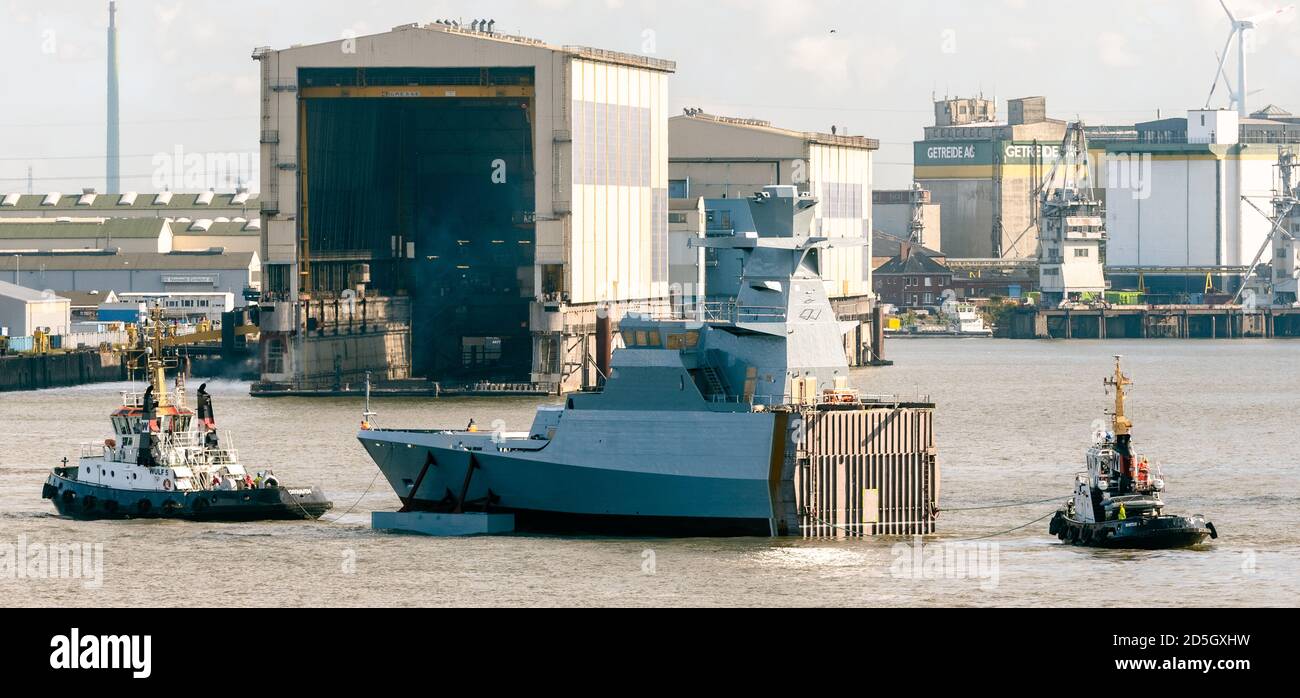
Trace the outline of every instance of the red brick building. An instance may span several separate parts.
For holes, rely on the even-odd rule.
[[[945,291],[953,288],[953,271],[911,243],[903,243],[897,255],[874,271],[874,287],[882,302],[901,308],[915,308],[942,305]]]

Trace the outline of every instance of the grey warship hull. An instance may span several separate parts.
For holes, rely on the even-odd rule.
[[[610,358],[596,361],[600,390],[569,394],[563,404],[540,409],[528,433],[483,433],[474,429],[433,431],[372,429],[368,406],[359,439],[409,513],[513,513],[515,531],[673,536],[740,536],[922,534],[933,532],[938,480],[929,405],[906,406],[896,398],[865,399],[849,386],[848,354],[856,321],[840,321],[827,295],[823,257],[858,251],[868,240],[859,237],[827,238],[812,234],[815,201],[790,186],[773,186],[749,199],[723,202],[736,229],[693,238],[692,246],[708,249],[718,263],[708,268],[704,294],[651,311],[629,307],[597,317],[596,354],[612,349]]]
[[[675,413],[601,411],[566,415],[566,428],[548,442],[506,442],[489,434],[457,432],[369,431],[359,439],[409,509],[435,511],[486,511],[515,514],[517,530],[543,533],[672,536],[771,536],[777,523],[771,495],[780,474],[780,460],[771,466],[776,422],[773,414]]]

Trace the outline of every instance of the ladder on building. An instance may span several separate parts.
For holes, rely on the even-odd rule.
[[[719,397],[725,399],[728,394],[720,373],[712,365],[706,365],[701,368],[701,374],[704,379],[708,393],[706,397],[717,402]]]

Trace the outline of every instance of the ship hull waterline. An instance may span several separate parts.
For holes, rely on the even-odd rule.
[[[516,532],[545,534],[653,537],[769,537],[774,535],[770,455],[772,426],[769,420],[756,420],[748,452],[709,451],[694,459],[656,457],[556,458],[563,444],[553,444],[538,452],[498,452],[490,449],[468,450],[447,442],[456,436],[431,432],[365,432],[360,439],[408,511],[514,513]],[[645,462],[679,460],[680,467],[650,467]],[[746,430],[732,430],[733,436]]]
[[[1065,543],[1085,547],[1113,549],[1158,550],[1192,548],[1203,544],[1208,539],[1217,538],[1217,532],[1213,524],[1182,516],[1161,516],[1156,518],[1090,523],[1077,521],[1059,511],[1048,531]]]
[[[333,506],[319,488],[280,487],[248,490],[178,491],[164,492],[127,490],[86,483],[53,474],[48,477],[43,490],[43,497],[52,501],[60,516],[81,520],[175,519],[199,522],[239,522],[301,520],[316,520]]]

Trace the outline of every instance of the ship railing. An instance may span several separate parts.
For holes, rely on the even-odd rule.
[[[787,309],[779,306],[764,306],[742,305],[732,299],[726,300],[704,301],[700,300],[675,302],[665,301],[632,303],[627,306],[627,314],[659,321],[692,321],[712,323],[784,322],[787,318]]]
[[[728,301],[707,301],[695,304],[704,322],[734,323],[751,322],[784,322],[788,316],[785,307],[740,305],[734,300]]]
[[[233,448],[219,448],[215,449],[209,449],[204,452],[210,465],[234,465],[239,463],[239,458],[237,449]]]
[[[199,448],[202,444],[202,434],[196,431],[179,431],[169,432],[164,441],[165,445],[177,448]]]
[[[79,444],[80,458],[103,458],[107,460],[111,459],[110,450],[104,443],[98,443],[87,442]]]
[[[136,390],[122,390],[120,393],[122,405],[128,407],[142,407],[144,392]]]

